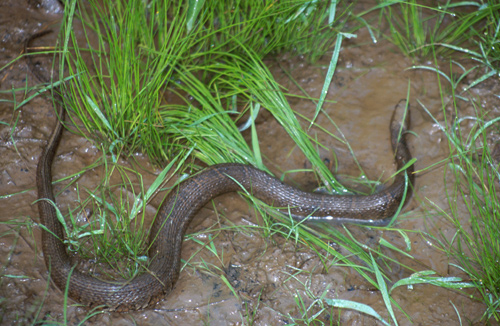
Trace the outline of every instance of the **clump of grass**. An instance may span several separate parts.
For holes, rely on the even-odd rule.
[[[217,65],[220,61],[238,66],[232,55],[247,56],[253,60],[261,61],[266,54],[294,50],[300,53],[309,53],[316,58],[326,51],[338,31],[331,27],[337,23],[331,18],[335,7],[326,10],[322,4],[307,1],[273,2],[228,0],[215,2],[191,1],[188,5],[183,1],[123,1],[113,4],[90,1],[88,6],[77,4],[76,17],[83,21],[84,40],[78,40],[71,28],[74,17],[67,15],[65,28],[61,38],[70,40],[69,51],[63,51],[63,59],[70,75],[78,76],[63,86],[66,97],[66,105],[72,108],[83,124],[81,128],[91,135],[108,144],[109,151],[116,155],[141,150],[157,162],[163,162],[184,147],[177,137],[167,137],[174,132],[168,122],[162,119],[162,109],[170,106],[161,106],[163,92],[178,89],[178,80],[182,78],[183,71],[176,70],[181,66],[186,67],[205,84],[210,84],[210,71],[195,68],[199,66]],[[240,77],[232,75],[218,75],[212,92],[214,97],[224,97],[227,91],[224,87],[238,81]],[[189,88],[181,96],[192,93]]]
[[[181,5],[166,1],[159,6],[158,0],[148,3],[140,1],[119,1],[114,3],[90,1],[90,9],[85,8],[82,4],[77,5],[79,16],[83,21],[84,41],[77,40],[72,28],[73,17],[67,16],[66,20],[67,24],[62,32],[65,37],[69,38],[71,51],[64,51],[61,62],[65,63],[69,74],[77,77],[62,85],[67,107],[72,109],[83,125],[76,126],[98,140],[107,144],[108,152],[116,157],[140,150],[158,162],[167,160],[170,156],[170,149],[176,147],[176,143],[165,139],[162,134],[165,126],[157,111],[162,99],[160,95],[164,89],[164,85],[172,80],[174,68],[190,49],[193,41],[188,37],[183,37],[183,30],[176,26],[185,26],[187,17]]]
[[[297,145],[309,159],[323,182],[339,192],[345,191],[340,184],[336,183],[330,171],[325,167],[318,154],[312,139],[301,126],[294,111],[290,107],[278,85],[274,80],[265,66],[258,60],[250,61],[235,55],[230,62],[221,62],[216,65],[200,66],[196,67],[196,71],[206,70],[215,75],[214,79],[224,76],[230,78],[241,77],[238,81],[224,85],[230,94],[239,94],[246,106],[245,110],[241,113],[234,109],[230,111],[223,108],[220,98],[215,98],[212,91],[196,78],[190,70],[186,70],[180,73],[182,84],[178,87],[192,95],[201,105],[201,109],[189,107],[174,124],[182,133],[189,143],[197,146],[195,154],[200,160],[208,164],[231,162],[249,163],[262,169],[266,170],[261,158],[257,135],[253,133],[252,149],[249,148],[228,113],[233,114],[238,122],[246,111],[251,111],[252,115],[261,107],[265,107],[284,128]],[[165,114],[171,114],[171,110],[164,110]],[[208,85],[216,85],[215,80]]]
[[[240,43],[254,51],[254,55],[261,59],[269,54],[292,51],[300,55],[306,55],[313,61],[325,53],[333,45],[334,37],[344,24],[340,20],[334,19],[337,6],[328,2],[308,1],[260,1],[226,0],[214,2],[209,1],[203,2],[202,9],[196,19],[197,24],[203,24],[205,28],[197,35],[203,39],[196,56],[202,55],[200,62],[211,62],[225,53],[246,54],[244,49],[240,49]]]
[[[438,239],[431,235],[441,244],[441,248],[454,260],[453,266],[463,271],[470,277],[470,281],[482,297],[478,299],[484,302],[487,307],[483,317],[488,320],[500,321],[500,270],[497,265],[500,258],[500,214],[500,205],[498,187],[500,180],[498,159],[492,156],[491,132],[498,133],[499,118],[486,118],[487,113],[476,107],[475,117],[461,117],[455,110],[455,120],[450,121],[451,127],[443,126],[436,121],[448,139],[450,150],[448,169],[453,172],[454,178],[451,183],[446,183],[449,211],[440,210],[443,215],[450,220],[457,230],[452,239]],[[409,25],[401,29],[405,35],[396,27],[392,17],[388,17],[393,41],[406,54],[417,54],[421,56],[458,53],[479,63],[468,70],[454,60],[453,63],[462,69],[463,73],[459,77],[448,76],[442,71],[434,67],[422,66],[412,67],[434,71],[450,83],[453,102],[456,110],[456,100],[467,101],[475,105],[475,101],[466,96],[468,90],[478,85],[487,79],[497,75],[500,70],[500,5],[492,0],[485,3],[474,2],[460,3],[456,5],[476,6],[477,10],[467,13],[453,13],[459,17],[439,30],[437,25],[428,38],[424,32],[430,30],[419,19],[421,12],[415,7],[409,9],[406,21],[412,21],[414,36],[410,35]],[[459,93],[455,93],[464,78],[474,70],[480,71],[479,75]],[[473,120],[474,124],[468,131],[461,128],[462,122]],[[467,217],[461,216],[461,207],[466,207]],[[447,6],[447,10],[453,7]]]
[[[466,273],[470,277],[470,281],[482,296],[481,300],[486,304],[487,308],[484,315],[485,320],[493,319],[500,322],[500,270],[497,265],[500,258],[500,195],[498,187],[500,179],[498,158],[493,157],[489,133],[494,132],[499,133],[498,127],[500,118],[488,119],[479,110],[476,118],[467,117],[457,118],[450,129],[440,126],[447,136],[450,146],[450,158],[447,166],[453,173],[454,177],[451,182],[446,184],[449,212],[442,211],[443,215],[450,220],[457,230],[452,239],[442,239],[442,248],[456,262],[451,264]],[[474,126],[465,134],[460,125],[470,119],[474,120]],[[467,214],[464,218],[461,213],[464,206]]]
[[[445,126],[436,120],[422,104],[424,110],[431,116],[444,133],[449,143],[450,156],[447,168],[453,172],[454,177],[450,183],[445,178],[449,211],[437,210],[450,221],[457,230],[452,239],[430,235],[453,260],[452,265],[466,273],[470,278],[470,283],[481,293],[482,298],[475,298],[486,303],[487,309],[483,317],[487,320],[493,319],[500,321],[500,289],[498,285],[500,274],[498,263],[500,256],[500,226],[500,206],[498,186],[500,179],[498,158],[493,157],[492,153],[494,146],[491,135],[499,132],[500,118],[487,118],[488,112],[478,106],[475,98],[468,95],[468,90],[497,75],[499,70],[498,62],[500,55],[498,44],[500,37],[500,26],[498,4],[491,4],[482,8],[474,15],[466,15],[462,28],[468,27],[467,35],[475,35],[475,40],[467,45],[479,48],[478,52],[466,47],[447,44],[435,44],[466,55],[480,64],[467,69],[455,60],[450,63],[463,70],[459,75],[448,75],[437,67],[415,66],[411,69],[424,69],[435,72],[438,76],[439,88],[443,94],[443,88],[440,80],[448,80],[453,105],[455,109],[453,119],[447,115],[443,98],[443,112],[445,119]],[[472,116],[461,117],[457,107],[457,101],[464,101],[472,104],[476,113]],[[479,76],[459,92],[463,79],[475,70],[480,70]],[[461,127],[466,121],[469,125],[466,129]],[[462,215],[465,207],[466,216]]]
[[[91,211],[93,215],[89,223],[73,228],[68,237],[76,246],[80,245],[82,238],[92,238],[90,247],[83,246],[80,250],[74,250],[81,253],[83,257],[98,257],[100,262],[104,261],[114,270],[114,274],[126,279],[131,278],[141,271],[148,261],[147,257],[143,255],[147,247],[147,229],[145,225],[146,211],[147,206],[155,195],[159,192],[164,184],[175,171],[174,165],[180,157],[174,158],[158,175],[153,183],[146,190],[142,176],[137,170],[137,165],[132,168],[113,162],[110,157],[104,155],[98,164],[104,168],[104,179],[93,189],[78,192],[79,204],[78,211]],[[117,184],[111,182],[117,175],[121,182]],[[70,221],[75,225],[75,217],[70,215]],[[129,260],[123,263],[123,257],[129,257]]]
[[[433,53],[449,56],[457,50],[460,45],[470,49],[471,45],[475,49],[482,50],[482,54],[488,56],[488,53],[493,53],[498,43],[498,25],[500,5],[494,1],[489,1],[485,3],[477,2],[470,2],[447,3],[440,6],[432,7],[420,4],[415,0],[407,2],[379,4],[380,12],[379,17],[387,22],[390,32],[388,39],[396,45],[405,55],[413,57],[426,58],[432,57]],[[472,39],[476,44],[465,44]],[[476,8],[472,12],[469,8]],[[433,48],[437,45],[445,46]],[[499,59],[494,55],[495,61]]]
[[[436,44],[442,47],[452,50],[478,63],[478,64],[469,69],[466,73],[476,70],[482,71],[476,79],[471,82],[464,90],[465,91],[479,84],[487,79],[498,75],[500,71],[500,4],[488,6],[478,11],[475,15],[469,14],[464,20],[464,25],[470,23],[468,34],[472,38],[472,43],[467,46],[458,46],[446,43]]]
[[[380,17],[384,17],[390,29],[390,39],[405,55],[414,57],[416,56],[425,57],[432,53],[432,49],[426,45],[441,41],[450,31],[442,28],[443,20],[453,17],[453,13],[446,10],[419,5],[416,0],[407,2],[403,2],[396,5],[383,7],[380,12]]]
[[[454,155],[449,166],[455,174],[455,181],[449,197],[450,208],[453,215],[452,221],[457,229],[457,237],[449,243],[449,252],[458,262],[459,267],[467,273],[481,294],[488,308],[485,314],[486,319],[494,318],[497,322],[500,321],[500,270],[498,266],[500,258],[500,195],[498,187],[500,183],[499,166],[498,158],[493,158],[487,134],[489,130],[497,124],[497,132],[500,118],[489,120],[478,119],[477,123],[468,140],[460,142],[455,148],[458,155]],[[469,215],[470,228],[464,226],[457,217],[456,210],[457,199],[461,200],[466,204]]]

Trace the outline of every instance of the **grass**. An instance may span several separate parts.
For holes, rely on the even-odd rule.
[[[346,191],[334,179],[317,154],[317,148],[323,146],[308,134],[306,127],[316,123],[300,116],[289,107],[284,91],[276,82],[262,61],[266,55],[289,51],[306,55],[313,61],[335,46],[324,86],[326,90],[334,73],[343,38],[350,34],[340,34],[348,17],[363,21],[367,12],[354,17],[348,7],[311,1],[289,2],[236,1],[218,2],[164,2],[120,1],[112,5],[92,1],[85,9],[74,1],[66,12],[58,48],[59,70],[69,76],[62,85],[67,107],[72,109],[73,125],[77,131],[103,145],[103,156],[85,170],[101,167],[105,170],[105,179],[93,189],[83,189],[80,207],[91,207],[100,224],[68,227],[68,242],[82,254],[94,255],[116,267],[119,257],[131,257],[120,273],[127,278],[136,274],[143,263],[144,237],[143,214],[151,196],[160,190],[170,174],[183,174],[188,168],[196,170],[201,163],[210,165],[225,162],[244,162],[266,170],[254,122],[259,111],[265,109],[281,124],[311,163],[319,184],[337,193]],[[486,246],[498,238],[498,195],[494,186],[499,180],[489,149],[480,145],[486,143],[489,129],[494,128],[496,120],[484,118],[478,108],[476,126],[464,136],[461,130],[451,132],[461,121],[442,126],[450,143],[450,169],[455,173],[455,179],[448,188],[450,210],[442,213],[458,228],[454,239],[440,239],[443,248],[470,278],[469,283],[460,279],[434,276],[433,271],[418,271],[402,265],[412,276],[394,282],[386,272],[392,264],[402,264],[385,253],[389,251],[410,258],[411,243],[403,250],[381,237],[378,248],[369,248],[354,238],[348,229],[325,228],[322,232],[277,214],[254,198],[248,197],[263,222],[258,226],[215,225],[207,231],[215,235],[207,242],[197,243],[223,261],[223,252],[214,247],[214,239],[221,232],[259,232],[263,237],[278,236],[316,251],[326,271],[334,265],[352,268],[382,295],[386,310],[381,312],[359,303],[326,297],[327,289],[318,296],[307,289],[311,286],[297,277],[306,272],[298,269],[289,279],[303,282],[295,297],[298,314],[285,315],[296,324],[314,325],[324,323],[326,315],[352,309],[371,316],[384,324],[399,324],[395,311],[406,314],[390,295],[394,288],[416,284],[430,284],[457,290],[474,285],[489,306],[484,318],[499,320],[497,246]],[[498,73],[498,6],[494,2],[478,7],[474,13],[462,14],[453,7],[436,8],[422,7],[415,0],[406,3],[383,2],[374,8],[389,25],[389,39],[408,55],[424,59],[431,55],[461,53],[472,57],[483,72],[468,88],[473,87]],[[170,162],[149,190],[144,186],[140,172],[122,165],[121,161],[137,151],[143,151],[156,163]],[[191,258],[184,265],[219,276],[238,298],[238,293],[224,277],[224,271],[208,264],[191,264]],[[457,197],[468,208],[471,226],[463,227],[455,204]],[[464,73],[455,79],[428,65],[427,68],[447,77],[453,92],[472,70],[463,68]],[[72,30],[75,16],[83,20],[84,40],[77,39]],[[251,128],[251,145],[244,140],[238,126]],[[329,243],[337,243],[350,254],[344,256],[331,247]],[[317,107],[315,115],[322,113],[323,97],[313,100]],[[87,237],[93,237],[93,248],[79,245]],[[257,312],[249,310],[244,317],[250,324]],[[404,230],[386,229],[398,232],[408,239]],[[121,181],[116,185],[110,181],[118,176]],[[188,241],[199,241],[191,234]],[[134,193],[133,199],[123,193]],[[474,43],[464,43],[472,37]],[[458,100],[464,94],[454,94]]]
[[[476,58],[486,67],[493,70],[498,70],[498,65],[493,69],[490,61],[498,62],[498,26],[500,5],[496,1],[476,2],[472,1],[449,3],[436,7],[432,7],[420,4],[415,0],[395,3],[391,2],[381,2],[376,8],[380,8],[378,20],[387,22],[389,30],[389,35],[382,35],[397,46],[406,55],[420,60],[432,58],[434,53],[448,57],[457,51],[463,51],[468,55],[472,50],[480,53]],[[359,14],[360,17],[372,11],[373,9]],[[459,47],[465,44],[464,48]]]
[[[401,52],[408,56],[423,58],[427,57],[432,54],[433,49],[428,45],[443,41],[451,43],[458,42],[464,42],[466,39],[464,34],[456,30],[456,23],[455,12],[449,10],[457,5],[446,4],[442,7],[432,7],[421,5],[416,0],[412,0],[407,2],[401,2],[397,5],[393,6],[388,5],[381,8],[379,15],[379,20],[385,20],[388,24],[390,33],[387,38],[400,48]],[[444,22],[449,20],[453,22],[444,24]],[[463,3],[458,5],[465,5]]]
[[[452,260],[451,264],[468,275],[471,283],[481,296],[477,298],[488,306],[482,319],[500,321],[500,306],[498,281],[500,277],[498,266],[498,260],[500,256],[500,245],[497,240],[500,236],[498,186],[500,179],[498,172],[498,162],[492,155],[492,135],[498,134],[499,118],[488,117],[489,113],[478,104],[479,100],[469,90],[485,81],[498,75],[500,68],[500,5],[496,2],[491,1],[483,3],[468,2],[456,4],[477,8],[471,12],[453,12],[454,21],[442,27],[443,15],[450,13],[441,12],[432,30],[422,18],[422,12],[414,3],[401,5],[404,19],[411,22],[414,29],[395,27],[398,19],[386,15],[388,20],[394,19],[395,23],[390,22],[392,39],[405,54],[433,57],[435,65],[416,65],[411,69],[423,69],[435,72],[440,80],[448,81],[446,87],[439,83],[441,94],[449,93],[455,116],[451,118],[445,109],[447,102],[442,94],[443,112],[446,121],[442,124],[429,114],[440,127],[449,143],[450,156],[446,167],[454,174],[452,180],[445,180],[449,210],[437,209],[448,219],[456,229],[456,233],[451,239],[440,235],[428,235],[441,244],[441,248]],[[447,55],[451,66],[457,67],[463,72],[458,74],[448,74],[438,68],[437,54]],[[474,115],[462,117],[459,111],[457,101],[470,103],[475,110]],[[465,67],[453,58],[459,55],[476,63]],[[465,86],[463,80],[473,74],[474,79]],[[464,128],[465,122],[473,123],[471,127]],[[399,31],[407,31],[405,36]],[[412,37],[410,31],[414,32]]]
[[[500,205],[498,185],[500,180],[498,172],[498,162],[491,154],[492,149],[488,147],[491,128],[498,130],[499,118],[492,119],[479,118],[470,132],[466,134],[467,138],[460,134],[451,134],[449,139],[455,141],[453,145],[456,153],[449,164],[449,168],[454,174],[455,178],[452,183],[447,185],[450,210],[446,215],[457,229],[456,237],[446,242],[446,251],[457,261],[456,266],[467,274],[481,295],[488,308],[485,314],[485,320],[493,319],[500,322],[500,288],[499,284],[500,274],[498,267],[498,261],[500,257],[500,248],[499,237]],[[464,223],[459,213],[458,206],[465,204],[469,220]],[[457,126],[463,121],[457,121]],[[478,111],[478,117],[482,116]]]
[[[468,94],[467,100],[472,104],[475,110],[475,116],[469,116],[461,117],[457,110],[457,101],[463,101],[465,97],[452,97],[456,118],[449,120],[450,128],[435,120],[445,134],[449,144],[450,152],[447,168],[452,174],[453,178],[445,178],[449,210],[444,210],[436,207],[438,211],[452,223],[456,230],[454,236],[450,238],[440,235],[430,236],[440,244],[440,248],[453,260],[451,265],[467,274],[471,283],[481,296],[476,299],[484,302],[487,307],[483,319],[500,321],[500,294],[498,261],[500,257],[500,244],[498,240],[500,233],[499,221],[500,201],[498,186],[500,179],[498,158],[492,156],[491,136],[499,132],[500,118],[490,118],[485,110],[478,106],[472,94]],[[472,126],[462,127],[467,122],[472,122]],[[436,70],[438,74],[442,76],[442,72]]]
[[[64,91],[68,95],[67,106],[72,108],[83,124],[81,129],[107,143],[111,152],[117,155],[125,148],[129,154],[140,149],[158,163],[164,162],[186,145],[180,139],[170,134],[175,132],[175,124],[168,120],[171,99],[161,98],[165,91],[176,91],[187,70],[202,83],[216,88],[216,101],[225,101],[228,95],[225,88],[240,80],[235,57],[248,57],[260,61],[266,54],[293,49],[299,51],[309,42],[322,38],[332,39],[337,32],[324,22],[326,15],[317,4],[306,1],[271,3],[255,1],[251,3],[236,1],[204,2],[202,14],[197,9],[189,10],[199,2],[191,0],[186,11],[186,2],[153,1],[148,4],[138,1],[121,1],[113,5],[90,1],[90,8],[76,6],[84,23],[85,40],[77,40],[71,30],[72,16],[68,13],[62,39],[70,39],[69,48],[73,51],[64,51],[63,60],[70,75],[78,76],[65,85]],[[209,68],[226,63],[229,75],[212,76]],[[232,98],[238,106],[248,105],[248,101],[241,103],[242,90],[233,89]],[[314,47],[314,56],[321,56],[330,44]],[[177,108],[189,111],[189,106],[181,104]],[[316,28],[315,24],[322,24],[322,28]],[[186,94],[178,94],[183,99]]]

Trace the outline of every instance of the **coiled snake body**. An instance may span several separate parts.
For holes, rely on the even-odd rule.
[[[171,291],[178,277],[180,268],[180,257],[184,233],[193,216],[210,200],[224,193],[238,191],[244,188],[258,198],[271,205],[289,210],[294,216],[307,216],[312,214],[316,219],[344,223],[348,222],[377,225],[384,225],[396,211],[402,200],[405,189],[405,171],[400,172],[395,178],[393,184],[382,191],[372,195],[364,196],[352,195],[348,196],[328,195],[304,192],[288,185],[262,171],[250,166],[241,164],[223,164],[211,166],[194,176],[180,183],[169,195],[161,207],[151,228],[149,256],[152,260],[147,273],[143,273],[129,282],[118,284],[99,280],[74,269],[62,240],[64,236],[63,229],[57,218],[55,209],[49,201],[55,202],[52,186],[51,166],[63,129],[61,121],[65,116],[63,105],[59,105],[59,118],[45,148],[40,157],[36,174],[38,194],[38,205],[41,222],[50,232],[42,228],[42,245],[46,265],[55,284],[64,291],[67,285],[69,297],[83,304],[91,306],[104,306],[111,310],[120,311],[134,310],[144,308],[155,303]],[[404,105],[398,105],[394,111],[390,124],[391,142],[399,170],[412,158],[406,142],[405,132],[409,129],[409,112],[404,117]],[[410,199],[413,180],[413,166],[409,166],[406,170],[408,178],[406,200]],[[55,103],[62,100],[58,95]]]

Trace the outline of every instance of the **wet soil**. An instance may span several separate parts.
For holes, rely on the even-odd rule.
[[[328,286],[326,297],[357,301],[369,305],[388,320],[381,295],[349,268],[333,267],[325,273],[316,252],[276,235],[265,238],[258,232],[203,231],[213,225],[253,225],[259,222],[251,207],[235,193],[218,198],[199,213],[188,230],[201,243],[212,241],[224,254],[220,259],[195,241],[185,240],[181,258],[190,262],[183,270],[173,292],[153,308],[131,313],[104,313],[85,321],[89,325],[285,325],[301,315],[296,301],[298,293],[304,299],[306,307],[313,303],[306,292],[319,297]],[[324,109],[344,134],[369,179],[386,180],[395,169],[389,140],[388,125],[393,108],[407,93],[409,85],[412,110],[412,130],[417,134],[409,139],[417,171],[442,160],[449,154],[446,139],[435,123],[422,109],[417,99],[442,123],[441,99],[435,73],[404,70],[413,64],[388,43],[373,44],[365,33],[360,31],[358,39],[344,41],[339,62]],[[44,264],[36,205],[35,174],[37,161],[55,122],[53,107],[46,98],[38,97],[14,112],[12,103],[0,101],[0,128],[0,197],[0,247],[1,253],[0,306],[0,324],[21,325],[45,321],[63,321],[63,293],[48,281],[49,275]],[[419,270],[432,269],[443,276],[465,276],[449,265],[452,261],[417,231],[452,237],[455,229],[428,202],[446,210],[447,205],[443,180],[446,175],[442,164],[432,169],[417,174],[414,197],[404,210],[409,213],[398,221],[397,227],[418,232],[410,233],[411,253],[419,264],[387,251],[387,254]],[[459,316],[464,324],[479,324],[485,306],[462,294],[430,285],[397,288],[392,297],[410,317],[415,325],[459,325]],[[21,55],[26,38],[62,18],[56,2],[40,2],[3,1],[0,10],[0,67]],[[258,119],[259,138],[266,163],[277,176],[287,170],[310,167],[308,162],[283,129],[264,112]],[[313,66],[300,57],[285,55],[266,62],[277,80],[293,94],[301,92],[283,71],[288,72],[312,97],[319,97],[328,66],[328,55]],[[65,131],[54,164],[54,179],[77,172],[101,155],[92,143],[77,135]],[[314,128],[310,132],[330,150],[320,149],[322,158],[337,163],[331,165],[339,177],[360,174],[346,146]],[[0,72],[0,87],[3,91],[37,84],[29,72],[24,60],[19,60]],[[346,325],[379,325],[374,319],[356,312],[331,310],[320,318],[327,323]],[[405,240],[396,232],[368,230],[360,227],[349,226],[356,238],[369,244],[383,237],[399,248],[406,248]],[[472,91],[482,107],[499,111],[499,87],[496,81],[482,84]],[[296,111],[310,118],[314,117],[315,103],[296,97],[290,97],[289,102]],[[77,325],[88,313],[88,309],[69,301],[67,308],[68,325]],[[310,191],[316,184],[309,173],[298,173],[285,177],[287,181]],[[64,207],[76,201],[76,188],[57,185],[56,191],[63,190],[56,200]],[[102,175],[102,171],[94,170],[78,179],[79,186],[92,189]],[[145,175],[145,182],[150,185],[158,172],[144,156],[137,154],[134,159],[152,173]],[[339,132],[324,115],[319,115],[317,122],[339,137]],[[406,270],[394,269],[388,274],[394,279],[410,276]],[[474,112],[471,104],[459,103],[460,114],[466,115]],[[400,311],[394,311],[401,325],[411,324]],[[220,277],[222,273],[238,292],[236,297]],[[159,197],[148,208],[152,216],[161,201]],[[14,101],[14,93],[1,95],[3,99]],[[205,263],[211,265],[210,272],[198,267]],[[16,101],[24,99],[22,94],[16,93]],[[445,71],[450,64],[443,61],[442,66]],[[297,267],[305,271],[294,276]]]

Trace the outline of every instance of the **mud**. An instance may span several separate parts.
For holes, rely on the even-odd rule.
[[[352,270],[334,265],[325,271],[316,253],[279,235],[265,236],[259,232],[215,231],[211,226],[256,225],[261,221],[245,201],[234,193],[218,198],[199,213],[188,230],[196,241],[186,239],[181,258],[188,261],[173,292],[153,308],[124,314],[104,312],[86,321],[86,325],[247,325],[284,325],[301,316],[296,300],[299,294],[307,307],[313,302],[307,295],[319,296],[328,288],[326,297],[357,301],[369,305],[388,320],[382,296]],[[416,101],[421,102],[442,122],[441,101],[435,73],[404,70],[413,64],[388,43],[371,44],[365,32],[360,32],[357,39],[344,41],[340,59],[324,110],[340,128],[369,179],[385,180],[395,172],[387,125],[395,104],[407,94],[409,84],[412,109],[412,129],[418,136],[409,137],[417,171],[448,157],[448,145],[442,132]],[[49,281],[41,250],[41,238],[36,205],[35,176],[37,160],[57,118],[47,98],[38,97],[14,112],[11,101],[20,101],[25,98],[19,93],[1,94],[4,101],[0,102],[0,121],[7,123],[0,125],[0,200],[0,324],[21,325],[45,321],[63,321],[63,293]],[[419,263],[408,260],[389,251],[385,253],[419,270],[432,269],[443,276],[465,276],[450,266],[450,259],[419,234],[418,230],[451,237],[455,230],[428,201],[446,210],[447,205],[443,180],[445,173],[441,164],[431,170],[417,174],[414,198],[404,210],[409,213],[398,221],[397,227],[418,232],[410,233],[411,253]],[[467,296],[442,288],[426,285],[395,289],[393,298],[411,318],[415,325],[459,325],[459,316],[465,324],[479,324],[485,307]],[[56,2],[12,1],[3,1],[0,8],[0,67],[21,55],[24,39],[62,18]],[[264,112],[258,119],[258,131],[265,162],[277,176],[287,170],[310,167],[309,163],[280,126]],[[328,55],[315,65],[307,64],[303,58],[284,55],[267,63],[276,79],[293,94],[302,94],[285,74],[284,69],[313,97],[319,97],[328,65]],[[92,143],[77,135],[65,131],[54,164],[54,179],[73,174],[94,161],[101,154]],[[340,178],[360,174],[346,146],[314,128],[310,133],[331,150],[320,149],[322,158],[332,163],[332,168]],[[20,60],[0,72],[1,91],[19,88],[37,83],[28,72],[24,60]],[[326,308],[320,319],[327,323],[347,325],[379,325],[374,319],[353,311]],[[372,246],[382,236],[400,249],[407,246],[398,232],[368,230],[350,225],[349,230],[360,240]],[[495,108],[497,116],[500,102],[493,94],[500,92],[496,81],[481,84],[472,91],[484,108]],[[58,205],[65,207],[76,203],[76,187],[56,186]],[[308,190],[317,186],[311,173],[298,173],[286,176],[285,180]],[[289,97],[290,106],[311,119],[314,115],[315,103],[295,97]],[[77,325],[88,313],[88,309],[69,302],[67,308],[68,325]],[[104,171],[93,170],[78,179],[79,187],[94,188]],[[157,172],[142,154],[134,157],[143,168],[152,172],[144,176],[146,185],[152,184]],[[342,136],[323,114],[316,121],[337,136]],[[388,273],[394,279],[410,276],[408,271],[396,267]],[[211,242],[225,255],[217,257],[199,243]],[[470,104],[459,102],[460,113],[466,115],[474,112]],[[153,215],[162,198],[158,198],[148,206],[148,215]],[[237,298],[219,276],[224,275],[238,293]],[[411,324],[397,309],[396,315],[401,325]],[[316,306],[308,313],[313,314],[320,309]],[[450,67],[448,62],[442,62],[442,68]],[[296,274],[298,267],[305,272]],[[208,263],[210,272],[203,268]]]

